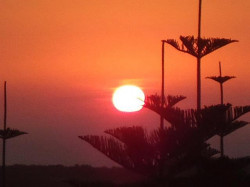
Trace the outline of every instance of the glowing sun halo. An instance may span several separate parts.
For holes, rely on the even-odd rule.
[[[141,110],[143,106],[145,98],[145,96],[143,92],[139,87],[131,85],[123,85],[125,86],[118,87],[114,92],[112,100],[114,105],[117,110],[124,112],[133,112]]]

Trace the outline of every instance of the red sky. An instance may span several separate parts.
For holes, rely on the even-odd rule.
[[[145,109],[139,112],[128,114],[121,113],[115,110],[111,102],[112,93],[116,87],[126,83],[135,84],[141,87],[147,96],[160,91],[161,39],[177,38],[181,35],[197,35],[197,18],[198,0],[94,0],[90,1],[76,0],[45,0],[41,1],[33,0],[0,0],[0,83],[6,80],[8,85],[8,126],[29,132],[27,135],[8,141],[8,164],[18,163],[23,164],[91,164],[95,166],[112,164],[107,159],[93,149],[89,145],[77,138],[78,135],[101,133],[104,129],[129,125],[142,125],[148,128],[158,127],[158,116]],[[201,33],[203,37],[225,37],[239,40],[239,42],[231,44],[202,59],[202,105],[219,104],[219,87],[214,81],[203,79],[208,76],[218,75],[218,61],[222,62],[222,75],[233,75],[238,78],[225,83],[225,102],[229,102],[235,105],[245,105],[250,103],[249,70],[250,26],[250,1],[224,0],[213,1],[203,0]],[[170,46],[166,46],[166,94],[176,95],[181,94],[188,97],[179,106],[183,108],[195,107],[196,95],[196,62],[194,58],[175,50]],[[250,154],[249,143],[250,127],[246,127],[225,138],[225,153],[231,156],[244,156]],[[250,119],[249,114],[244,119]],[[0,86],[0,91],[4,89]]]

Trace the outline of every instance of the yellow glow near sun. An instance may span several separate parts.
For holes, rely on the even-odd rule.
[[[145,98],[145,96],[143,92],[139,87],[132,85],[125,85],[116,89],[113,95],[112,101],[116,109],[123,112],[133,112],[141,110],[143,106]]]

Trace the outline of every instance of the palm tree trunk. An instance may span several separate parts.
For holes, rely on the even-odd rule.
[[[201,109],[201,69],[200,58],[197,58],[197,111],[200,111]]]
[[[160,139],[161,137],[160,144],[160,152],[159,169],[159,173],[160,181],[162,181],[164,172],[164,156],[163,151],[164,153],[163,140],[164,123],[163,109],[165,100],[164,89],[164,83],[165,85],[164,76],[164,46],[164,42],[162,39],[162,79],[161,96],[161,107],[160,124],[160,135],[161,133]]]
[[[223,84],[224,83],[220,82],[220,86],[221,98],[221,104],[223,104],[224,103],[223,98]],[[222,76],[221,63],[220,61],[219,63],[219,74],[221,78]]]
[[[201,107],[201,55],[200,46],[201,30],[201,8],[202,0],[199,0],[199,6],[198,23],[198,49],[197,66],[197,110],[200,111]]]
[[[223,137],[224,139],[223,135],[220,135],[220,146],[221,154],[221,158],[224,157],[224,141]]]
[[[221,104],[223,104],[224,103],[223,98],[223,85],[224,84],[220,83],[220,87],[221,97]]]
[[[162,41],[162,81],[161,96],[161,111],[160,124],[160,128],[162,129],[164,128],[164,124],[163,109],[165,100],[164,91],[164,83],[165,85],[164,78],[164,54],[165,56],[164,51],[164,41]]]
[[[224,139],[223,141],[224,136],[222,134],[220,137],[220,143],[221,157],[224,157]],[[221,104],[223,104],[223,85],[224,84],[220,83],[221,98]]]
[[[6,185],[6,168],[5,164],[6,148],[6,140],[4,136],[3,139],[3,145],[2,160],[2,186],[5,187]],[[7,117],[7,97],[6,84],[6,80],[4,83],[4,127],[3,131],[4,129],[4,135],[6,131]]]
[[[6,141],[4,137],[3,139],[3,143],[2,158],[2,186],[5,187],[5,155],[6,145]]]
[[[222,135],[220,135],[220,146],[221,158],[224,157],[224,136]],[[221,104],[222,106],[224,102],[223,99],[223,84],[224,83],[220,82],[220,88],[221,100]],[[221,62],[219,62],[219,71],[220,77],[222,77]]]

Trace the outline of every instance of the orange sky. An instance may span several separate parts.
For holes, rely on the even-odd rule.
[[[71,164],[78,163],[82,164],[105,165],[110,162],[97,153],[87,144],[76,138],[78,135],[99,133],[108,128],[125,125],[143,125],[148,128],[158,125],[158,117],[145,109],[143,111],[131,114],[123,114],[116,111],[112,105],[111,100],[113,90],[122,84],[127,83],[139,85],[146,94],[159,93],[160,87],[161,39],[177,38],[181,35],[197,35],[197,18],[198,0],[94,0],[90,1],[78,0],[24,0],[0,0],[0,80],[2,84],[5,79],[8,83],[8,118],[9,126],[31,133],[9,141],[10,146],[8,163]],[[248,50],[250,46],[250,1],[224,0],[213,1],[203,0],[201,36],[210,37],[225,37],[239,40],[239,42],[231,44],[207,56],[202,59],[202,105],[218,104],[219,100],[219,87],[214,81],[203,79],[207,76],[218,75],[218,61],[222,62],[222,75],[233,75],[238,77],[225,84],[225,102],[229,102],[235,105],[245,105],[250,103],[249,75],[250,71],[250,54]],[[166,93],[174,95],[181,94],[188,97],[178,106],[186,108],[194,107],[196,99],[196,60],[192,57],[177,51],[170,46],[166,46]],[[249,139],[250,127],[245,127],[226,139],[225,152],[233,156],[250,154],[250,149],[246,149]],[[235,145],[234,149],[228,150],[228,144]],[[93,159],[93,154],[98,154],[97,159]]]

